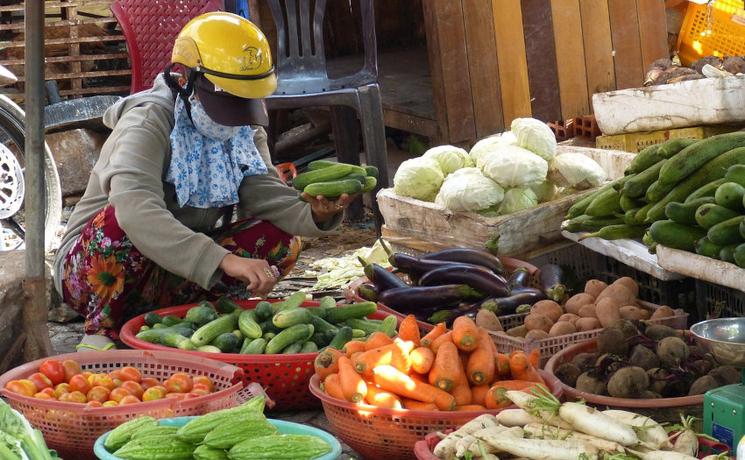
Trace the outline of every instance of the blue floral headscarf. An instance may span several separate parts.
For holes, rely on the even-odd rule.
[[[255,130],[248,126],[232,127],[218,124],[209,117],[200,103],[192,95],[190,99],[191,109],[191,120],[182,98],[176,98],[175,107],[175,126],[170,135],[172,154],[170,165],[166,175],[166,181],[174,185],[179,206],[189,206],[199,208],[216,208],[234,204],[239,202],[238,189],[244,177],[267,174],[267,167],[254,143]]]

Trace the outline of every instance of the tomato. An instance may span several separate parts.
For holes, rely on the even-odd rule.
[[[183,400],[186,399],[186,394],[184,393],[170,393],[166,395],[166,398],[171,399],[179,400]]]
[[[40,365],[39,370],[40,372],[49,378],[54,385],[65,382],[65,370],[61,362],[55,359],[47,359]]]
[[[167,395],[167,390],[162,386],[158,385],[150,388],[144,391],[142,398],[143,401],[147,401],[163,399]]]
[[[169,393],[187,393],[191,391],[193,387],[193,382],[191,378],[188,374],[182,373],[177,373],[172,375],[169,379],[167,379],[164,386],[165,386]]]
[[[89,400],[86,405],[89,407],[95,407],[93,408],[103,407],[103,403],[99,401],[95,400]]]
[[[102,405],[102,407],[116,407],[119,405],[116,401],[112,401],[111,400],[104,402]]]
[[[83,393],[87,393],[92,388],[91,384],[81,375],[79,374],[72,377],[69,382],[70,391],[79,391]]]
[[[63,360],[62,364],[65,374],[65,381],[69,382],[73,376],[77,375],[82,374],[82,370],[80,365],[76,360]]]
[[[206,394],[212,393],[212,388],[204,384],[195,384],[192,389],[192,393],[198,390],[201,391],[208,393]]]
[[[161,384],[157,379],[153,378],[143,378],[140,383],[140,384],[144,391],[152,387],[161,385]]]
[[[122,388],[116,388],[110,392],[109,400],[113,400],[119,402],[124,398],[124,397],[132,395],[126,389]]]
[[[44,389],[54,387],[51,381],[48,377],[41,373],[34,373],[27,379],[33,382],[36,387],[37,391],[40,391]]]
[[[197,376],[193,378],[194,387],[195,389],[198,385],[202,385],[206,386],[208,391],[212,392],[214,388],[214,385],[212,381],[209,377],[205,376],[201,375],[203,376]]]
[[[87,393],[87,398],[89,401],[94,400],[102,403],[109,400],[110,392],[107,388],[100,386],[93,386]]]
[[[9,391],[26,396],[32,397],[38,392],[35,385],[32,381],[25,379],[20,380],[13,380],[8,382],[5,387]]]
[[[56,385],[54,389],[55,396],[59,399],[60,396],[71,391],[70,389],[70,385],[67,383],[63,383]]]
[[[109,376],[114,380],[118,379],[121,380],[126,380],[122,378],[122,375],[121,370],[117,369],[108,373]]]
[[[208,395],[212,393],[208,390],[200,388],[195,388],[188,394],[196,394],[200,396]]]
[[[116,388],[116,386],[113,380],[109,375],[105,374],[95,374],[91,377],[93,380],[90,386],[102,386],[112,390]]]
[[[133,395],[139,398],[141,398],[144,392],[143,388],[139,383],[132,381],[126,381],[122,383],[121,388],[123,388],[130,392]]]
[[[53,400],[57,399],[47,393],[37,392],[39,393],[34,394],[34,396],[33,397],[37,399],[49,400]]]
[[[74,391],[72,392],[63,394],[59,400],[64,402],[79,403],[83,403],[81,404],[87,403],[87,399],[85,395],[79,391]]]
[[[46,388],[38,393],[41,393],[46,394],[52,397],[53,399],[57,399],[54,389],[50,388]]]
[[[140,371],[133,367],[129,366],[121,369],[120,372],[121,379],[125,381],[134,381],[139,383],[142,378]]]
[[[114,379],[112,380],[115,387],[116,388],[117,388],[121,387],[124,382],[120,379]]]
[[[123,398],[119,401],[119,405],[124,405],[140,403],[141,401],[136,397],[132,395],[128,395]]]

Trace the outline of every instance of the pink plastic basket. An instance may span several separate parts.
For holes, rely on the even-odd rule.
[[[435,433],[430,433],[422,440],[417,441],[414,448],[414,453],[417,460],[441,460],[435,456],[433,452],[440,440],[440,437]]]
[[[22,413],[32,425],[41,430],[49,447],[58,451],[63,458],[76,459],[92,458],[93,446],[98,437],[126,421],[141,416],[148,415],[158,418],[197,415],[235,406],[253,396],[251,390],[243,384],[244,376],[242,370],[234,366],[214,360],[188,356],[174,352],[126,350],[114,350],[105,352],[91,352],[64,354],[54,357],[60,361],[70,359],[77,361],[83,370],[95,373],[108,372],[127,366],[136,367],[144,377],[164,380],[176,372],[185,372],[194,375],[205,375],[211,378],[215,386],[215,392],[209,395],[183,400],[165,399],[115,407],[94,408],[81,404],[38,399],[11,392],[5,389],[6,382],[26,378],[38,370],[44,359],[24,364],[0,376],[0,393],[10,406]]]

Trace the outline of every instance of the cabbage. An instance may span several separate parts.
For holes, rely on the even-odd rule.
[[[524,187],[511,188],[505,192],[503,200],[499,210],[500,214],[504,215],[531,208],[537,206],[538,200],[535,193],[530,188]]]
[[[445,176],[454,172],[462,168],[472,166],[472,162],[467,152],[461,148],[449,145],[443,145],[431,148],[424,153],[423,157],[433,159],[438,162],[440,168]]]
[[[551,161],[556,154],[557,144],[555,136],[549,127],[544,123],[538,120],[531,118],[517,118],[512,121],[511,128],[517,138],[517,144],[522,147],[538,155],[547,161]]]
[[[576,153],[565,153],[555,157],[550,166],[550,179],[555,183],[561,186],[572,187],[580,190],[600,186],[606,179],[606,174],[602,167],[592,159],[582,154]]]
[[[426,201],[433,201],[439,190],[444,178],[444,176],[437,161],[429,158],[420,157],[407,160],[400,165],[393,178],[394,186],[394,192],[398,195],[415,198]]]
[[[460,169],[446,178],[435,200],[436,203],[452,211],[480,211],[498,205],[502,201],[504,194],[502,187],[483,175],[478,168],[472,167]]]
[[[487,157],[497,152],[501,146],[514,144],[518,141],[512,132],[508,132],[488,137],[480,140],[470,150],[469,155],[474,165],[480,168]]]
[[[538,184],[546,180],[546,176],[548,171],[548,163],[540,157],[523,148],[513,145],[502,145],[495,154],[488,156],[482,166],[484,174],[505,188],[514,187],[519,187]]]
[[[539,202],[545,202],[553,200],[556,197],[558,190],[555,184],[547,180],[539,184],[530,186],[531,190],[535,193]]]

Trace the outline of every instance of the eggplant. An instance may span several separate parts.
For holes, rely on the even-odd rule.
[[[546,298],[545,294],[541,290],[530,288],[524,288],[524,289],[507,297],[491,298],[485,300],[481,302],[480,307],[491,311],[498,315],[515,314],[518,307],[522,305],[532,305],[537,302]]]
[[[357,294],[365,300],[370,301],[377,301],[378,295],[378,289],[374,284],[370,283],[363,283],[358,287]]]
[[[479,308],[472,305],[462,308],[439,310],[435,312],[427,318],[427,322],[433,324],[437,324],[444,321],[449,328],[455,319],[460,316],[467,316],[474,320]]]
[[[527,268],[523,267],[519,267],[512,273],[509,279],[509,284],[508,286],[511,292],[517,288],[522,288],[527,286],[530,278],[530,274]]]
[[[434,286],[446,284],[465,284],[482,293],[488,296],[497,297],[505,297],[509,295],[509,291],[507,285],[507,280],[500,276],[485,268],[472,265],[458,264],[454,264],[435,269],[427,273],[421,277],[419,284],[423,286]]]
[[[459,285],[452,284],[448,285],[432,286],[420,287],[402,287],[389,289],[380,293],[377,301],[391,308],[398,310],[402,309],[415,310],[434,307],[445,308],[459,303],[464,300],[478,298],[482,297],[479,293],[465,284]]]
[[[436,260],[475,265],[487,268],[493,272],[500,275],[504,274],[504,267],[498,257],[484,250],[467,248],[451,248],[428,254],[422,257],[423,260]]]
[[[562,269],[559,265],[553,264],[547,264],[540,267],[539,272],[539,283],[541,288],[548,298],[555,301],[561,304],[567,295],[568,290],[564,280],[564,274]]]
[[[365,275],[378,289],[379,293],[392,288],[408,287],[408,285],[400,278],[386,269],[377,264],[372,263],[368,263],[360,257],[359,260],[363,266]]]
[[[440,260],[419,258],[403,253],[393,253],[389,258],[389,263],[400,271],[416,278],[421,276],[432,270],[446,266],[457,264],[462,265],[474,265],[472,264],[462,264],[455,262]]]

